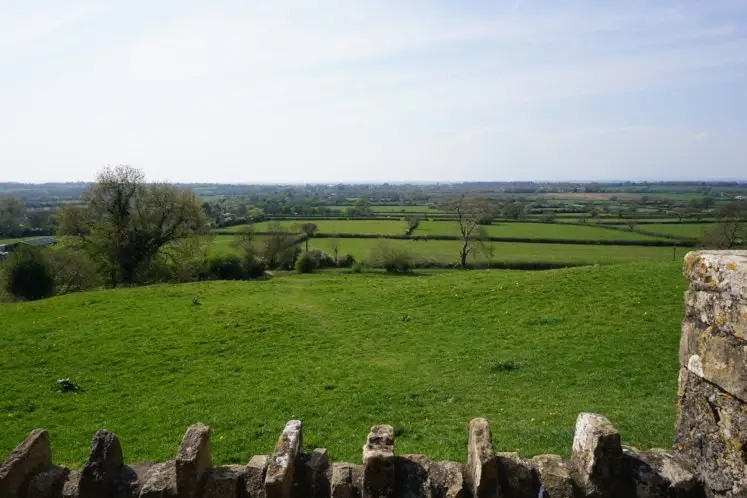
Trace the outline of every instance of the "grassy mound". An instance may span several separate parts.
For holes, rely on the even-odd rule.
[[[50,429],[56,462],[79,466],[87,457],[89,440],[99,427],[118,433],[128,462],[172,459],[185,427],[199,421],[213,425],[213,454],[215,463],[246,462],[252,454],[269,453],[286,419],[301,418],[305,424],[305,446],[326,445],[333,458],[356,461],[370,425],[389,422],[397,429],[399,453],[425,452],[432,457],[464,460],[468,419],[481,415],[491,420],[497,449],[530,455],[547,452],[569,454],[575,417],[581,410],[605,413],[622,432],[625,443],[641,446],[670,446],[675,413],[678,343],[684,285],[679,263],[643,264],[581,268],[543,272],[484,271],[427,273],[416,277],[394,277],[381,274],[330,274],[282,277],[264,282],[216,282],[115,290],[64,296],[34,303],[0,304],[0,415],[3,419],[0,452],[4,457],[35,426]],[[57,379],[68,378],[81,387],[79,392],[61,392]]]

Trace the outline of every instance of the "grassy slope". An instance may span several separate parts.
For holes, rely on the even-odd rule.
[[[544,452],[569,453],[575,417],[581,410],[605,413],[622,432],[625,443],[641,446],[670,446],[676,402],[677,352],[684,286],[679,263],[643,264],[536,272],[483,271],[430,273],[417,277],[392,277],[381,274],[331,274],[283,277],[266,282],[215,282],[105,291],[65,296],[34,303],[0,304],[0,417],[0,454],[5,455],[35,426],[50,429],[56,462],[79,465],[87,458],[89,439],[102,426],[120,435],[128,462],[172,459],[186,426],[199,420],[214,426],[213,451],[215,463],[246,462],[252,454],[269,453],[285,421],[297,417],[305,420],[305,446],[326,445],[335,459],[358,461],[365,435],[373,423],[393,423],[399,432],[398,452],[424,452],[433,457],[464,460],[468,419],[480,415],[491,419],[496,447],[529,455]],[[73,377],[85,391],[79,395],[54,392],[55,379]],[[493,368],[499,362],[518,362],[522,367],[511,372]]]
[[[649,240],[658,238],[628,231],[614,230],[592,226],[556,224],[526,223],[499,223],[484,227],[490,236],[499,237],[507,237],[569,239],[594,240]],[[457,222],[427,221],[421,222],[413,235],[459,235],[459,226]]]

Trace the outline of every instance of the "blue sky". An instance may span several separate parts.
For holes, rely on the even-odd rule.
[[[105,164],[130,164],[142,168],[150,180],[233,182],[297,182],[515,180],[588,180],[747,179],[747,0],[674,1],[528,0],[497,1],[279,0],[259,2],[233,0],[193,1],[0,0],[0,181],[89,180]]]

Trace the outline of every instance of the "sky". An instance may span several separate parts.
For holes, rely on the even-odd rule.
[[[479,0],[267,0],[0,0],[0,181],[34,182],[92,180],[104,165],[128,164],[141,168],[152,181],[258,183],[426,181],[701,180],[747,180],[747,0]]]

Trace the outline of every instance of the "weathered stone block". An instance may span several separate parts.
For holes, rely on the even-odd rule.
[[[431,498],[431,462],[429,458],[424,455],[403,455],[395,458],[395,495],[399,498]]]
[[[329,482],[326,473],[329,466],[329,457],[326,449],[322,448],[317,448],[309,454],[301,453],[297,459],[295,473],[295,496],[299,498],[314,498],[318,496],[329,497]]]
[[[0,497],[7,498],[21,497],[29,481],[34,474],[52,465],[51,456],[51,449],[48,432],[41,429],[35,429],[11,452],[0,467]]]
[[[691,372],[722,388],[722,389],[744,401],[747,400],[747,342],[732,335],[718,334],[710,327],[706,328],[686,320],[682,326],[679,357],[681,366],[686,368]]]
[[[64,485],[69,473],[69,469],[62,467],[52,466],[34,475],[29,482],[26,498],[61,498]]]
[[[394,431],[392,425],[377,425],[372,427],[367,439],[367,443],[363,446],[363,461],[364,465],[363,476],[363,498],[381,498],[393,496],[395,484]]]
[[[71,470],[68,475],[68,477],[63,486],[63,498],[78,498],[79,492],[80,471],[75,470]]]
[[[267,470],[271,458],[267,455],[256,455],[251,458],[245,470],[245,490],[249,498],[264,498],[265,496],[264,484]]]
[[[203,474],[212,466],[210,440],[211,428],[203,424],[194,424],[188,428],[182,440],[175,461],[177,495],[181,498],[192,498],[197,495]]]
[[[747,497],[747,406],[743,402],[686,369],[682,367],[680,371],[679,386],[679,398],[676,431],[675,446],[693,465],[695,471],[706,487],[711,497]]]
[[[732,335],[743,340],[747,339],[747,300],[740,298],[729,297],[720,293],[692,290],[688,290],[685,294],[686,311],[685,318],[690,321],[701,324],[705,327],[712,327],[717,333]]]
[[[630,484],[628,493],[638,498],[703,498],[705,494],[695,475],[681,457],[671,452],[656,450],[641,452],[633,448],[625,447],[623,451],[623,470],[626,482]]]
[[[460,463],[447,461],[441,462],[431,462],[430,471],[431,490],[433,498],[464,498],[466,495],[464,475],[464,465]]]
[[[80,473],[78,485],[78,491],[80,498],[99,498],[113,493],[118,478],[123,468],[123,458],[121,446],[115,434],[105,430],[98,430],[93,439],[91,446],[91,453],[88,460]]]
[[[542,494],[538,494],[539,498],[574,498],[574,487],[568,466],[559,455],[540,455],[532,458],[529,462],[537,472],[542,488]]]
[[[296,460],[300,452],[302,444],[302,423],[298,420],[292,420],[287,423],[277,443],[266,472],[265,483],[266,498],[290,498],[293,494],[294,477]]]
[[[210,469],[205,473],[203,485],[201,487],[201,494],[202,498],[228,498],[226,497],[236,498],[243,487],[243,481],[245,466],[233,465],[229,466],[219,467]]]
[[[492,434],[487,420],[483,418],[476,418],[470,421],[469,429],[468,452],[466,475],[467,485],[474,498],[492,498],[500,495],[500,485],[498,477],[498,463],[492,447]]]
[[[176,496],[176,466],[174,460],[152,465],[145,474],[141,480],[140,498],[170,498]]]
[[[728,298],[733,297],[742,299],[747,298],[747,251],[706,251],[690,252],[685,256],[684,273],[691,283],[691,289],[697,291],[718,292],[724,294]]]
[[[571,461],[571,473],[578,488],[585,496],[606,497],[622,496],[622,487],[620,482],[622,449],[619,433],[606,418],[600,415],[588,413],[581,413],[577,420],[574,437]]]
[[[540,488],[540,484],[538,474],[532,465],[527,461],[521,458],[518,453],[497,453],[498,469],[501,493],[501,498],[537,498]]]
[[[363,467],[349,463],[334,463],[332,467],[330,480],[331,492],[330,494],[331,498],[361,498],[362,494]]]

